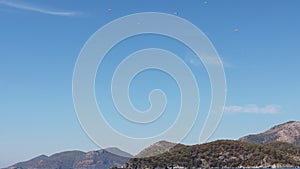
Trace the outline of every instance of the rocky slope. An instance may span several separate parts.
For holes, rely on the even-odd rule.
[[[291,143],[300,146],[300,122],[292,121],[286,123],[275,126],[265,132],[259,134],[251,135],[246,136],[239,139],[241,141],[259,144],[263,144],[275,142],[282,142]]]
[[[107,169],[115,166],[117,167],[121,166],[126,163],[130,159],[127,157],[119,156],[111,153],[106,150],[100,150],[98,151],[93,151],[86,153],[79,151],[71,151],[59,153],[48,157],[44,155],[37,157],[31,160],[19,163],[7,168],[8,169]],[[112,149],[119,154],[126,154],[127,156],[131,156],[127,153],[123,152],[116,148]]]

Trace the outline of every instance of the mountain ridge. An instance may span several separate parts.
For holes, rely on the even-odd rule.
[[[300,135],[300,122],[294,121],[288,121],[288,122],[276,125],[264,132],[254,135],[249,135],[236,140],[219,140],[208,143],[198,145],[186,146],[188,145],[175,146],[160,154],[152,156],[147,156],[140,158],[136,157],[129,160],[125,167],[129,169],[156,168],[166,168],[183,167],[187,168],[191,167],[206,168],[261,168],[296,167],[300,167],[300,148],[298,139]],[[152,150],[156,143],[142,151],[148,150],[157,151],[156,149]],[[151,151],[146,153],[151,154]]]
[[[153,168],[157,169],[178,168],[277,168],[300,167],[300,147],[288,143],[282,144],[280,142],[272,144],[256,144],[234,140],[218,140],[208,143],[189,146],[186,145],[175,147],[169,151],[159,155],[143,158],[133,158],[128,161],[124,167],[128,169],[138,169]],[[289,150],[287,152],[286,150],[288,146]]]
[[[298,146],[300,146],[300,122],[296,121],[289,121],[287,122],[282,124],[276,125],[268,130],[264,132],[256,134],[252,134],[239,138],[240,141],[248,142],[258,144],[265,144],[273,142],[285,142],[294,144]]]

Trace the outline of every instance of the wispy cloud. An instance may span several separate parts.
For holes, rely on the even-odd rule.
[[[200,58],[204,60],[199,60],[201,59],[196,55],[193,53],[189,51],[190,52],[187,52],[184,58],[185,61],[194,66],[198,66],[202,64],[202,61],[204,61],[207,65],[214,66],[220,66],[221,62],[222,63],[224,67],[231,67],[231,66],[227,61],[226,63],[223,59],[219,60],[219,58],[214,57],[208,56],[210,55],[206,55],[200,56],[202,57]]]
[[[0,5],[4,5],[9,7],[21,10],[23,10],[37,12],[44,14],[52,15],[63,16],[75,16],[80,14],[81,13],[70,11],[63,11],[48,9],[41,7],[30,4],[27,4],[14,1],[10,0],[11,1],[5,0],[0,0]]]
[[[247,113],[264,114],[275,114],[280,113],[281,106],[273,104],[272,105],[268,105],[263,107],[259,107],[258,105],[254,104],[247,104],[249,105],[241,106],[227,106],[224,108],[224,112],[229,113]]]

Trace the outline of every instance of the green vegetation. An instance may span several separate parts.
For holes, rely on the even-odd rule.
[[[171,168],[175,166],[179,166],[189,168],[212,168],[210,167],[225,168],[250,167],[295,167],[300,166],[300,160],[298,160],[300,155],[300,148],[291,144],[285,143],[274,143],[262,145],[263,144],[255,144],[238,141],[225,140],[221,140],[205,144],[190,146],[186,146],[182,145],[176,146],[169,151],[159,155],[151,157],[130,159],[128,163],[126,164],[128,168]]]

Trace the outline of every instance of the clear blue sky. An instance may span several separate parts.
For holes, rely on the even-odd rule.
[[[72,100],[72,74],[77,57],[86,40],[100,27],[117,18],[139,12],[160,12],[172,14],[176,13],[180,17],[187,19],[201,29],[213,43],[224,63],[228,89],[226,106],[227,110],[224,115],[218,128],[210,140],[223,139],[236,139],[244,135],[263,131],[274,125],[291,120],[300,120],[300,75],[300,13],[299,9],[300,1],[294,0],[237,1],[233,0],[224,1],[202,0],[187,1],[175,0],[132,0],[128,1],[104,0],[100,1],[56,0],[46,1],[30,0],[0,0],[0,106],[0,168],[18,161],[29,159],[40,154],[49,155],[59,151],[79,149],[85,151],[99,149],[86,135],[81,128],[76,116]],[[147,92],[154,87],[160,87],[170,94],[173,99],[169,102],[176,106],[178,93],[176,85],[167,75],[154,71],[148,73],[150,80],[146,78],[147,72],[142,76],[138,76],[132,88],[133,103],[142,109],[146,109],[148,105],[147,99]],[[183,49],[177,52],[184,60],[186,53],[179,53],[185,48],[177,48],[178,44],[162,37],[146,36],[143,42],[138,37],[129,43],[131,47],[127,52],[144,47],[148,45],[163,47],[170,50]],[[188,58],[187,62],[193,71],[200,70],[201,74],[197,81],[202,83],[203,103],[204,110],[209,102],[204,100],[210,95],[205,88],[209,83],[202,65],[196,60],[192,60]],[[185,143],[197,143],[197,135],[201,127],[201,116]],[[97,94],[99,103],[109,101]],[[151,83],[153,77],[160,78],[159,83]],[[101,83],[101,73],[97,76],[96,83]],[[120,44],[118,49],[126,53],[126,49]],[[140,84],[147,84],[142,89]],[[104,90],[100,86],[97,91]],[[106,111],[111,111],[107,105]],[[133,90],[136,86],[140,90]],[[170,111],[177,107],[173,106]],[[117,128],[123,129],[116,124]]]

